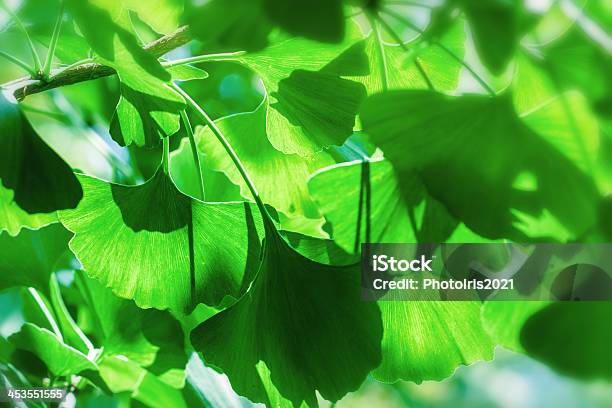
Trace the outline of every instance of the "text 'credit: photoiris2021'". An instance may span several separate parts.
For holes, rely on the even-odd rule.
[[[406,300],[410,301],[445,300],[528,300],[587,301],[612,300],[612,244],[536,244],[488,243],[484,244],[363,244],[362,249],[362,295],[365,300]]]

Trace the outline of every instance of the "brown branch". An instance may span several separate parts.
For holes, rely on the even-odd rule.
[[[117,72],[112,68],[98,63],[87,63],[64,70],[60,72],[48,81],[33,80],[29,77],[20,79],[11,83],[12,87],[16,87],[12,94],[18,101],[22,101],[27,96],[63,86],[74,84],[99,78],[113,75]],[[169,52],[186,44],[192,39],[190,33],[188,26],[182,26],[172,33],[162,37],[144,46],[144,50],[157,57],[160,57]]]

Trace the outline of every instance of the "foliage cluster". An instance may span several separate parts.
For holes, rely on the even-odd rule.
[[[252,401],[272,406],[316,406],[321,398],[332,402],[357,389],[369,374],[381,382],[443,380],[459,366],[492,358],[497,345],[525,353],[566,374],[582,378],[612,378],[611,303],[475,302],[364,302],[360,297],[358,253],[362,242],[604,242],[612,239],[612,137],[612,10],[608,1],[574,0],[546,2],[495,0],[346,0],[215,0],[191,5],[180,0],[26,0],[16,8],[3,3],[0,55],[8,62],[0,71],[0,136],[0,291],[11,296],[22,323],[11,330],[0,324],[0,387],[65,386],[78,404],[101,402],[106,394],[127,405],[158,407],[215,406]],[[237,396],[228,394],[221,373],[225,374]]]

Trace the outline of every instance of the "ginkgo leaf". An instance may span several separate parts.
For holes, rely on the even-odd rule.
[[[535,55],[531,55],[531,60],[547,73],[547,77],[555,80],[561,91],[578,90],[587,97],[593,110],[609,121],[612,116],[612,80],[608,74],[612,68],[612,61],[610,57],[610,49],[609,34],[607,40],[601,41],[596,41],[584,32],[580,24],[574,24],[567,29],[559,40],[545,43],[538,47]],[[598,2],[588,1],[585,6],[596,8]],[[596,14],[592,12],[588,17],[595,18]]]
[[[343,40],[345,28],[345,21],[342,0],[317,0],[313,1],[295,0],[213,0],[200,5],[193,10],[187,20],[197,38],[205,43],[217,43],[224,46],[252,51],[260,50],[266,47],[268,43],[268,38],[274,26],[279,26],[289,33],[306,37],[319,41],[336,43]]]
[[[159,144],[160,139],[179,130],[179,111],[185,107],[183,98],[170,88],[167,84],[171,76],[154,56],[146,52],[138,43],[133,33],[127,11],[122,3],[108,2],[97,2],[93,4],[87,1],[69,0],[67,5],[85,38],[96,53],[98,61],[115,69],[121,82],[121,96],[117,109],[116,118],[111,128],[114,139],[119,143],[125,145],[135,143],[139,146],[154,146]]]
[[[300,216],[318,217],[318,212],[308,193],[306,182],[311,173],[334,162],[327,153],[321,152],[307,158],[294,154],[285,154],[275,149],[270,143],[266,135],[266,118],[270,108],[266,98],[254,112],[237,114],[218,120],[217,124],[227,138],[245,166],[265,203],[269,204],[289,217]],[[251,198],[250,193],[239,172],[209,127],[200,127],[196,132],[196,139],[200,150],[206,152],[207,165],[214,170],[223,171],[233,183],[240,186],[242,197]]]
[[[183,193],[195,198],[200,198],[200,180],[194,164],[193,155],[189,141],[186,137],[181,142],[178,148],[170,153],[170,174],[178,189]],[[243,200],[238,186],[232,183],[223,172],[212,170],[208,159],[200,148],[198,154],[200,158],[200,164],[203,181],[205,188],[205,197],[208,202],[230,202]]]
[[[499,0],[460,0],[473,33],[475,45],[484,64],[494,73],[499,74],[505,69],[512,57],[520,37],[521,24],[519,11],[521,6],[518,2]]]
[[[378,301],[382,315],[384,331],[382,343],[382,363],[373,373],[377,379],[387,382],[394,382],[399,379],[413,381],[417,383],[428,380],[441,380],[451,375],[459,365],[467,365],[479,360],[489,360],[493,358],[494,343],[492,343],[480,320],[480,303],[476,302],[426,301]]]
[[[82,196],[82,190],[70,167],[40,138],[17,105],[10,103],[4,96],[0,94],[0,130],[3,136],[0,142],[0,206],[4,211],[0,212],[0,231],[6,229],[12,234],[17,234],[22,227],[37,228],[56,220],[55,210],[75,208]]]
[[[162,380],[132,361],[118,356],[107,356],[102,358],[99,364],[99,372],[102,379],[113,393],[127,393],[134,399],[142,403],[146,406],[154,408],[164,408],[169,407],[186,408],[187,406],[182,396],[180,391],[163,382]]]
[[[452,217],[443,205],[425,192],[420,178],[416,174],[402,178],[404,183],[400,184],[391,165],[387,160],[377,159],[367,159],[334,165],[323,169],[312,175],[308,183],[310,192],[320,211],[331,224],[332,237],[337,244],[349,253],[359,253],[362,243],[374,242],[381,243],[395,243],[478,242],[482,239]]]
[[[548,78],[543,70],[532,63],[524,55],[520,55],[517,60],[517,69],[519,73],[514,80],[513,89],[513,95],[514,105],[521,119],[532,129],[579,167],[582,171],[597,180],[598,176],[598,164],[601,143],[599,126],[596,118],[589,106],[588,101],[581,93],[574,91],[564,91]]]
[[[317,41],[337,43],[343,40],[345,28],[345,21],[342,0],[263,0],[263,4],[268,15],[271,21],[275,23],[288,32],[294,35],[300,35]]]
[[[411,184],[406,184],[404,194],[400,189],[392,167],[388,161],[379,159],[362,162],[352,162],[331,166],[315,174],[309,182],[310,189],[321,210],[332,224],[332,235],[335,241],[347,251],[359,252],[361,242],[386,242],[393,243],[440,242],[451,240],[457,224],[435,200],[426,198],[416,176]],[[440,380],[450,375],[461,364],[469,364],[477,360],[491,359],[493,346],[480,321],[480,304],[467,302],[414,301],[380,301],[379,305],[383,319],[382,363],[374,372],[374,376],[381,381],[392,382],[401,379],[419,383],[426,380]],[[458,240],[463,243],[470,239],[458,230]],[[418,202],[427,200],[424,208],[414,208]],[[432,219],[438,227],[432,228]],[[370,238],[365,234],[369,227]],[[413,227],[411,217],[415,223]]]
[[[186,81],[204,79],[208,78],[209,74],[205,71],[199,68],[195,67],[191,65],[177,65],[175,66],[169,67],[165,70],[171,75],[173,81]]]
[[[57,376],[66,376],[78,374],[88,370],[97,371],[98,367],[93,361],[89,360],[87,356],[79,351],[65,344],[47,329],[40,328],[30,323],[25,323],[19,332],[11,336],[9,340],[13,345],[19,349],[28,351],[35,354],[39,358],[46,364],[51,373]]]
[[[385,160],[374,160],[366,162],[359,161],[344,163],[325,168],[313,175],[308,183],[309,189],[320,210],[332,224],[334,241],[347,252],[358,252],[361,242],[416,242],[414,230],[409,217],[409,206],[403,198],[391,164]],[[415,178],[414,186],[416,187],[413,205],[417,203],[422,197],[418,180]]]
[[[67,228],[76,234],[69,245],[88,274],[113,290],[118,296],[133,300],[142,308],[170,309],[179,314],[188,313],[199,302],[217,306],[225,296],[238,297],[247,287],[252,277],[245,275],[249,268],[259,258],[260,242],[257,229],[260,222],[248,203],[207,204],[195,200],[179,192],[167,175],[159,170],[154,177],[142,185],[133,187],[111,184],[92,177],[78,176],[84,189],[84,199],[75,210],[60,212],[60,219]]]
[[[3,188],[0,184],[0,231],[7,231],[10,235],[15,236],[25,227],[33,229],[37,229],[57,221],[57,216],[55,212],[49,213],[30,214],[19,207],[19,206],[14,200],[14,191]]]
[[[519,300],[517,301],[494,301],[486,302],[482,309],[482,316],[483,324],[495,344],[501,345],[511,350],[519,352],[525,351],[520,342],[521,330],[526,321],[539,310],[546,306],[549,302],[540,302],[532,300]]]
[[[184,4],[184,0],[156,0],[144,2],[137,0],[121,0],[126,7],[136,12],[139,18],[145,22],[158,33],[163,34],[168,34],[178,27],[180,18],[183,12]]]
[[[260,52],[248,53],[240,57],[239,61],[253,70],[260,76],[268,94],[270,106],[267,123],[267,135],[272,145],[277,149],[288,154],[294,153],[304,156],[309,156],[331,145],[341,145],[352,132],[358,107],[367,92],[363,85],[342,77],[368,74],[368,63],[363,47],[355,44],[361,40],[361,34],[354,27],[343,43],[330,45],[299,38],[290,38],[277,34],[271,46]],[[343,62],[347,57],[351,64]]]
[[[361,116],[364,127],[394,165],[402,184],[403,178],[412,177],[415,171],[419,173],[429,194],[441,202],[452,215],[477,233],[489,238],[511,237],[525,239],[513,226],[514,218],[511,208],[529,211],[539,211],[546,208],[569,229],[578,236],[593,226],[596,216],[597,189],[590,179],[560,152],[519,121],[512,106],[512,100],[508,95],[496,97],[469,95],[458,97],[451,97],[427,91],[395,91],[372,96],[364,105]],[[527,172],[537,181],[538,190],[529,194],[514,188],[513,184],[520,175]],[[408,118],[405,112],[412,112]]]
[[[225,406],[229,408],[249,408],[257,406],[247,399],[236,394],[231,388],[231,384],[226,376],[217,372],[211,368],[206,367],[196,353],[192,353],[187,366],[188,384],[184,393],[192,397],[193,401],[188,400],[189,406],[202,405],[214,407],[221,406]],[[278,408],[278,403],[272,405]]]
[[[612,379],[612,354],[609,349],[612,336],[608,323],[612,305],[608,302],[556,302],[539,311],[529,318],[523,328],[520,336],[521,344],[530,356],[542,361],[564,374],[586,379]]]
[[[19,235],[12,237],[5,233],[0,233],[0,290],[12,287],[21,286],[37,288],[45,293],[49,293],[49,277],[59,259],[68,249],[68,242],[72,235],[60,223],[55,223],[35,231],[24,229]]]
[[[153,309],[145,310],[139,308],[131,301],[119,298],[113,294],[111,290],[104,287],[98,282],[88,277],[81,271],[75,271],[75,280],[84,298],[85,303],[93,318],[96,336],[105,356],[123,356],[156,374],[163,381],[176,388],[183,388],[185,375],[184,370],[187,360],[183,347],[184,340],[179,322],[167,312]]]
[[[112,138],[124,147],[133,143],[139,146],[156,146],[163,137],[176,133],[179,129],[179,111],[184,107],[181,99],[171,100],[158,97],[159,85],[149,84],[141,84],[147,88],[147,92],[137,91],[122,82],[120,86],[121,94],[120,99],[110,125],[110,131]],[[186,81],[208,78],[208,73],[198,68],[188,65],[173,66],[167,70],[173,81]]]
[[[382,35],[377,35],[376,31],[371,30],[365,42],[365,50],[369,58],[370,68],[370,74],[358,79],[366,85],[369,94],[379,92],[385,89],[427,88],[427,84],[414,62],[418,62],[436,90],[443,91],[451,91],[457,88],[462,67],[456,60],[440,47],[432,46],[424,48],[420,47],[420,38],[403,45],[414,53],[408,53],[400,44],[387,42],[382,34],[385,27],[381,24],[377,24],[377,29]],[[457,20],[438,41],[458,58],[462,58],[464,53],[465,29],[463,20]]]
[[[64,301],[61,287],[56,274],[51,274],[49,282],[49,291],[50,303],[55,314],[55,319],[66,344],[70,345],[87,355],[93,351],[94,347],[92,343],[83,332],[71,315]]]
[[[261,0],[212,0],[191,10],[186,19],[195,37],[207,44],[216,43],[223,46],[251,51],[260,50],[266,46],[268,37],[272,28],[261,7]]]
[[[159,85],[150,87],[147,92],[136,91],[122,82],[121,87],[121,96],[110,126],[110,132],[114,140],[124,147],[134,143],[138,146],[144,146],[151,147],[159,145],[162,138],[176,133],[180,127],[178,112],[185,107],[180,100],[171,101],[155,96],[159,91]]]
[[[206,363],[226,373],[236,391],[254,401],[272,405],[267,381],[261,378],[263,366],[269,371],[269,379],[280,394],[295,405],[316,403],[316,390],[325,398],[334,401],[342,397],[346,392],[357,389],[369,371],[380,364],[380,344],[382,333],[380,312],[375,303],[365,302],[360,298],[359,265],[333,266],[314,261],[297,252],[279,235],[271,221],[266,220],[266,244],[260,268],[251,288],[237,303],[209,319],[192,331],[191,340],[197,351],[201,352]],[[314,246],[326,245],[326,241],[315,239]]]

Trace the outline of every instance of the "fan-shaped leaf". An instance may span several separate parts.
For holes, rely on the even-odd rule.
[[[240,61],[254,71],[261,77],[269,97],[270,109],[268,113],[267,133],[271,143],[276,149],[289,154],[293,153],[308,156],[330,145],[341,145],[352,132],[358,107],[367,92],[361,84],[342,77],[368,74],[368,63],[362,44],[354,46],[362,37],[354,27],[345,41],[336,45],[324,44],[299,38],[288,38],[281,35],[276,36],[272,45],[265,50],[240,56]],[[344,62],[348,58],[351,64]]]
[[[96,336],[105,356],[122,356],[158,375],[161,380],[177,388],[181,388],[184,384],[185,375],[184,370],[187,363],[182,332],[180,325],[169,313],[156,310],[144,310],[139,308],[131,301],[119,298],[112,293],[110,289],[104,287],[96,281],[88,277],[81,271],[76,271],[75,279],[87,306],[93,317]]]
[[[154,56],[142,49],[134,36],[127,11],[122,3],[108,2],[96,2],[69,0],[67,4],[84,36],[97,55],[100,62],[115,69],[121,81],[121,96],[111,128],[114,139],[123,146],[135,143],[139,146],[156,146],[160,139],[179,130],[179,111],[184,108],[184,99],[165,84],[171,79],[171,75],[164,69]]]
[[[49,293],[49,278],[55,265],[62,254],[67,251],[71,234],[61,224],[55,223],[36,231],[22,230],[20,234],[15,237],[11,237],[5,233],[0,233],[0,290],[11,287],[20,286],[34,287],[46,293]]]
[[[226,372],[235,389],[252,400],[268,404],[277,403],[270,398],[267,377],[262,375],[269,371],[269,380],[283,397],[298,405],[303,402],[316,404],[315,390],[327,399],[337,400],[347,392],[356,389],[370,370],[380,364],[380,343],[382,332],[380,313],[376,304],[360,300],[359,266],[332,266],[312,261],[291,248],[274,228],[270,221],[266,221],[266,244],[260,269],[251,288],[236,304],[207,320],[192,332],[191,340],[195,348],[203,353],[205,362]],[[314,247],[324,245],[326,241],[314,240]]]
[[[0,131],[3,135],[0,141],[0,205],[5,211],[0,212],[0,231],[6,229],[12,234],[18,233],[21,227],[37,228],[56,220],[55,210],[75,208],[82,196],[82,189],[69,166],[45,143],[35,131],[17,105],[10,103],[4,96],[0,94]]]
[[[378,95],[369,99],[362,111],[363,125],[394,165],[402,182],[407,177],[413,177],[414,171],[419,173],[429,193],[445,205],[451,214],[476,232],[488,238],[508,237],[523,238],[513,226],[512,208],[535,212],[545,208],[578,236],[591,227],[595,221],[598,193],[592,181],[561,153],[520,122],[513,110],[510,97],[504,96],[494,98],[481,96],[449,97],[430,92],[418,91],[397,91]],[[538,190],[530,194],[523,194],[512,185],[522,173],[529,173],[537,180]],[[408,118],[405,112],[412,112]]]
[[[114,293],[121,297],[135,300],[140,307],[164,309],[169,308],[178,313],[190,312],[198,301],[217,306],[226,295],[237,297],[245,290],[251,279],[245,275],[249,265],[258,260],[260,243],[257,230],[259,222],[250,205],[244,203],[209,204],[196,201],[180,193],[167,175],[159,172],[144,185],[133,187],[110,184],[95,178],[79,176],[85,192],[83,201],[75,210],[60,212],[60,218],[66,227],[76,234],[69,245],[88,274],[113,289]]]
[[[221,119],[217,123],[244,164],[264,201],[290,217],[301,216],[318,217],[318,212],[309,196],[306,184],[308,176],[319,168],[332,164],[333,160],[328,154],[321,152],[307,158],[294,154],[285,154],[275,149],[270,143],[266,135],[266,119],[269,108],[267,98],[254,112],[237,114]],[[246,198],[251,197],[247,187],[232,161],[209,128],[197,128],[196,137],[200,150],[206,152],[208,164],[212,169],[224,172],[232,182],[240,187],[242,196]]]
[[[9,340],[15,347],[33,353],[43,361],[47,366],[51,373],[57,376],[65,376],[78,374],[84,371],[90,370],[97,371],[98,366],[79,351],[65,344],[51,332],[45,329],[36,326],[30,323],[25,323],[19,332],[11,336]]]

